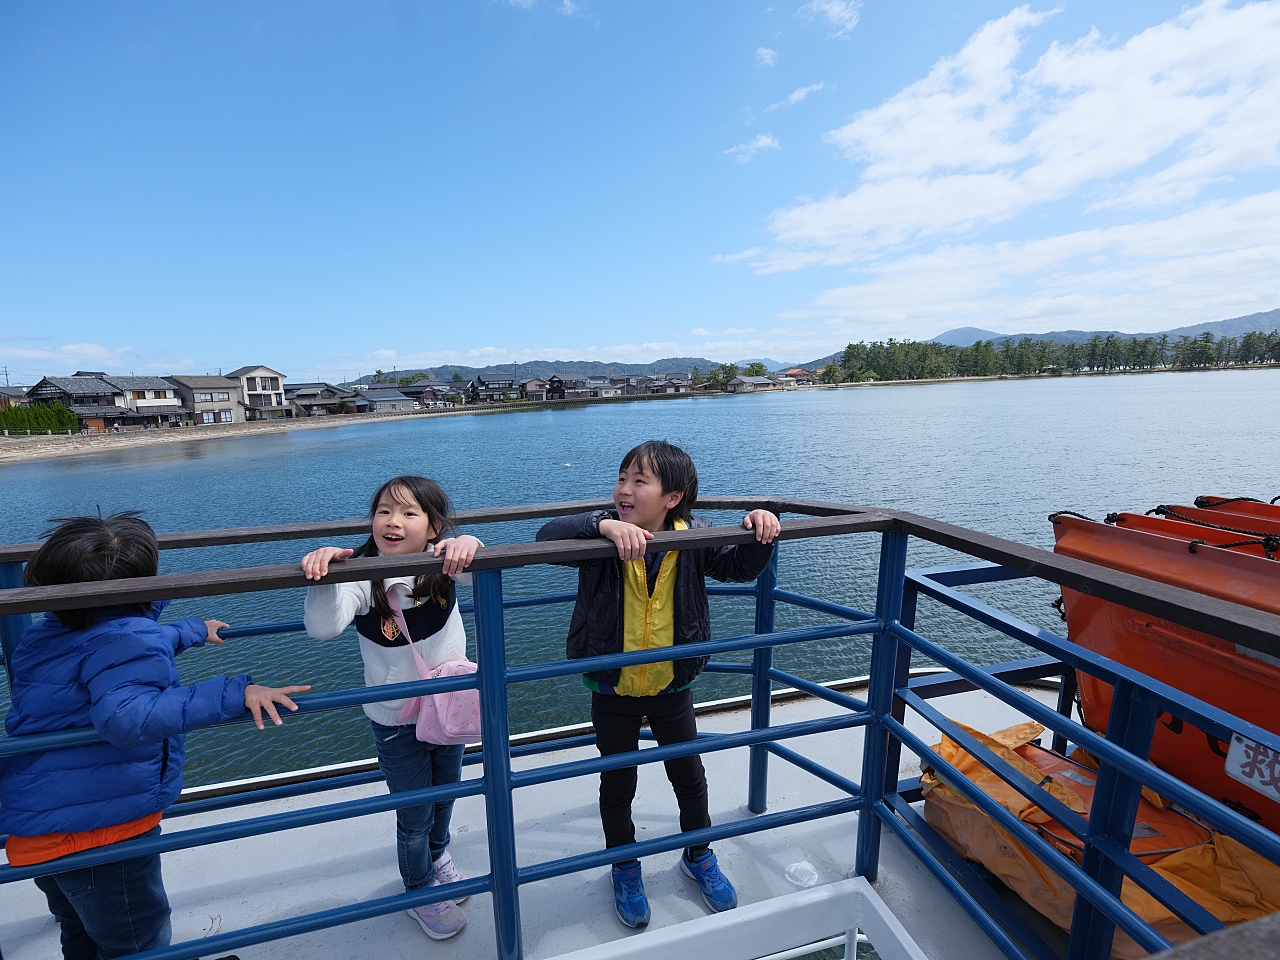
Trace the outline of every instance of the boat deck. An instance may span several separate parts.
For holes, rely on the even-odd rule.
[[[172,906],[175,942],[402,892],[396,865],[393,813],[385,813],[164,854],[164,874]],[[785,873],[794,864],[811,864],[821,885],[841,880],[852,872],[856,842],[855,813],[720,841],[715,846],[723,868],[746,905],[797,891]],[[469,926],[450,942],[430,943],[411,919],[400,913],[236,950],[243,960],[259,958],[348,960],[418,958],[426,950],[471,957],[492,955],[495,943],[491,899],[486,893],[467,902]],[[884,830],[877,891],[927,956],[952,960],[987,960],[999,952],[959,905],[890,831]],[[608,870],[602,868],[526,885],[521,890],[521,915],[526,956],[538,960],[644,932],[627,930],[614,917]],[[522,864],[589,852],[603,845],[597,806],[597,777],[593,776],[521,789],[515,796],[517,846]],[[24,881],[5,889],[0,938],[6,960],[40,960],[57,955],[58,930],[33,882]],[[692,884],[676,868],[678,853],[670,852],[645,859],[646,885],[653,912],[652,930],[708,914]],[[713,822],[746,818],[747,750],[730,750],[706,755]],[[642,765],[634,816],[641,837],[679,832],[676,805],[660,766]],[[488,867],[483,798],[459,799],[453,812],[451,853],[463,873],[481,873]],[[375,784],[166,821],[166,830],[179,829],[378,794],[386,788]],[[836,788],[774,757],[770,764],[769,809],[775,810],[838,798]],[[795,740],[791,746],[841,774],[857,780],[862,770],[862,732],[851,730]],[[999,700],[979,690],[932,701],[945,715],[990,732],[1025,719]],[[774,705],[774,724],[832,715],[840,708],[807,698]],[[749,727],[747,709],[705,714],[698,722],[705,732],[728,732]],[[515,770],[596,755],[589,746],[512,761]],[[907,727],[935,743],[937,731],[908,712]],[[902,776],[918,774],[914,756],[904,751]],[[1028,688],[1027,692],[1052,706],[1055,694]],[[469,766],[463,776],[479,775],[478,766]],[[815,939],[840,931],[813,931]]]

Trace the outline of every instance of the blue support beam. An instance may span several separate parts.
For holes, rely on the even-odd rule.
[[[512,796],[507,689],[507,674],[501,569],[476,571],[473,582],[480,690],[486,814],[496,942],[498,960],[522,960],[523,952],[520,918],[517,857]]]
[[[874,719],[865,731],[862,785],[867,802],[872,806],[884,800],[889,755],[887,730],[884,721],[891,718],[895,687],[900,685],[897,676],[900,661],[899,642],[889,628],[902,617],[908,537],[898,530],[886,530],[882,534],[876,609],[876,618],[883,626],[874,636],[868,696],[868,705]],[[881,824],[877,817],[865,812],[859,817],[855,872],[872,883],[877,879]],[[895,769],[892,781],[896,787],[897,778]]]
[[[770,724],[773,647],[755,647],[753,654],[753,672],[751,702],[751,728],[755,730],[768,728]],[[780,544],[776,544],[768,565],[756,580],[755,633],[761,635],[774,633],[775,624],[775,604],[774,593],[777,583],[778,556]],[[748,810],[755,814],[762,814],[767,808],[767,788],[769,752],[764,744],[750,747],[749,769]]]
[[[1122,865],[1108,857],[1097,841],[1104,841],[1124,851],[1129,850],[1143,783],[1102,760],[1098,773],[1081,866],[1084,871],[1115,897],[1119,897],[1125,874]],[[1152,696],[1126,679],[1115,685],[1106,738],[1139,759],[1145,760],[1149,753],[1160,709]],[[1078,896],[1073,914],[1067,960],[1087,960],[1110,955],[1115,929],[1114,923],[1087,899]]]

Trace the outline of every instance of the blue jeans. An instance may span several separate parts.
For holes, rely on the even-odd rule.
[[[152,855],[36,878],[35,883],[46,896],[50,911],[60,925],[63,960],[105,960],[168,945],[171,939],[170,908],[162,881],[160,855]],[[140,836],[158,836],[162,830],[158,826]]]
[[[386,726],[371,721],[380,765],[390,792],[395,793],[458,782],[461,778],[464,745],[436,745],[417,740],[414,725]],[[454,800],[449,800],[397,809],[397,849],[400,872],[407,892],[430,885],[435,873],[434,861],[444,853],[451,839],[449,827]]]

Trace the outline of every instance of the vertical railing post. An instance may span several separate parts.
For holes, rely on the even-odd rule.
[[[885,782],[882,796],[898,792],[897,773],[900,767],[901,743],[895,738],[888,738],[885,747]],[[895,642],[894,647],[893,685],[895,689],[909,682],[912,648],[907,643]],[[903,583],[903,594],[899,622],[908,629],[915,630],[918,599],[918,590],[914,583],[907,581],[904,574]],[[898,722],[905,722],[906,702],[893,695],[889,713]]]
[[[867,706],[876,716],[865,728],[864,755],[862,786],[866,805],[859,813],[855,872],[873,882],[877,877],[881,823],[873,806],[884,799],[888,754],[888,734],[882,718],[891,715],[894,688],[898,680],[899,642],[890,631],[890,626],[901,619],[906,565],[907,535],[897,530],[885,530],[882,536],[875,615],[885,625],[874,635]]]
[[[1075,698],[1078,688],[1078,679],[1076,673],[1073,669],[1067,668],[1066,672],[1062,673],[1057,704],[1057,712],[1070,720]],[[1068,740],[1064,734],[1054,732],[1052,739],[1052,751],[1065,755],[1067,750]]]
[[[1093,841],[1103,837],[1124,850],[1129,850],[1142,787],[1141,782],[1121,772],[1114,766],[1104,761],[1099,767],[1081,865],[1086,872],[1116,897],[1120,896],[1125,875],[1123,869],[1098,851]],[[1148,757],[1160,711],[1153,699],[1144,689],[1125,679],[1119,679],[1115,685],[1106,738],[1144,761]],[[1110,956],[1115,930],[1115,923],[1083,897],[1077,895],[1067,952],[1067,960],[1084,960]]]
[[[770,727],[772,682],[770,676],[773,660],[773,647],[757,647],[753,652],[751,726],[752,730]],[[774,595],[777,583],[778,553],[780,544],[776,544],[770,562],[756,580],[755,634],[774,633],[776,600]],[[767,808],[768,750],[764,743],[750,746],[749,761],[749,785],[748,810],[752,813],[764,813]]]
[[[523,957],[511,781],[505,640],[501,569],[475,571],[473,588],[482,720],[484,789],[497,954],[498,960],[519,960]]]
[[[12,681],[12,655],[26,630],[32,622],[30,614],[0,616],[0,647],[9,680]],[[0,589],[14,589],[23,587],[23,563],[19,562],[0,563]]]

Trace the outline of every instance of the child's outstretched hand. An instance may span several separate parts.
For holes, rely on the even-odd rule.
[[[446,575],[454,575],[462,573],[473,559],[477,550],[484,545],[474,536],[466,535],[437,542],[434,546],[433,556],[439,557],[443,551],[445,557],[443,571]]]
[[[288,695],[305,692],[311,689],[310,685],[296,685],[279,688],[273,688],[250,683],[245,690],[244,700],[246,709],[252,713],[255,725],[260,730],[265,729],[262,714],[264,710],[270,717],[275,725],[281,725],[282,721],[275,707],[277,703],[285,706],[291,711],[297,711],[297,706]]]
[[[328,573],[328,567],[331,562],[344,560],[353,555],[354,550],[334,547],[324,547],[309,553],[302,558],[301,566],[307,579],[319,580]]]
[[[752,511],[744,517],[742,524],[745,529],[755,530],[757,541],[764,544],[769,544],[779,535],[781,528],[779,519],[772,512],[762,509]]]
[[[225,640],[218,635],[218,631],[223,628],[229,626],[228,623],[216,620],[205,620],[207,632],[206,642],[212,644],[220,646],[224,644]]]
[[[612,541],[617,546],[621,562],[629,562],[644,556],[646,551],[647,542],[653,539],[653,534],[640,526],[623,521],[607,518],[600,521],[599,526],[600,535]]]

